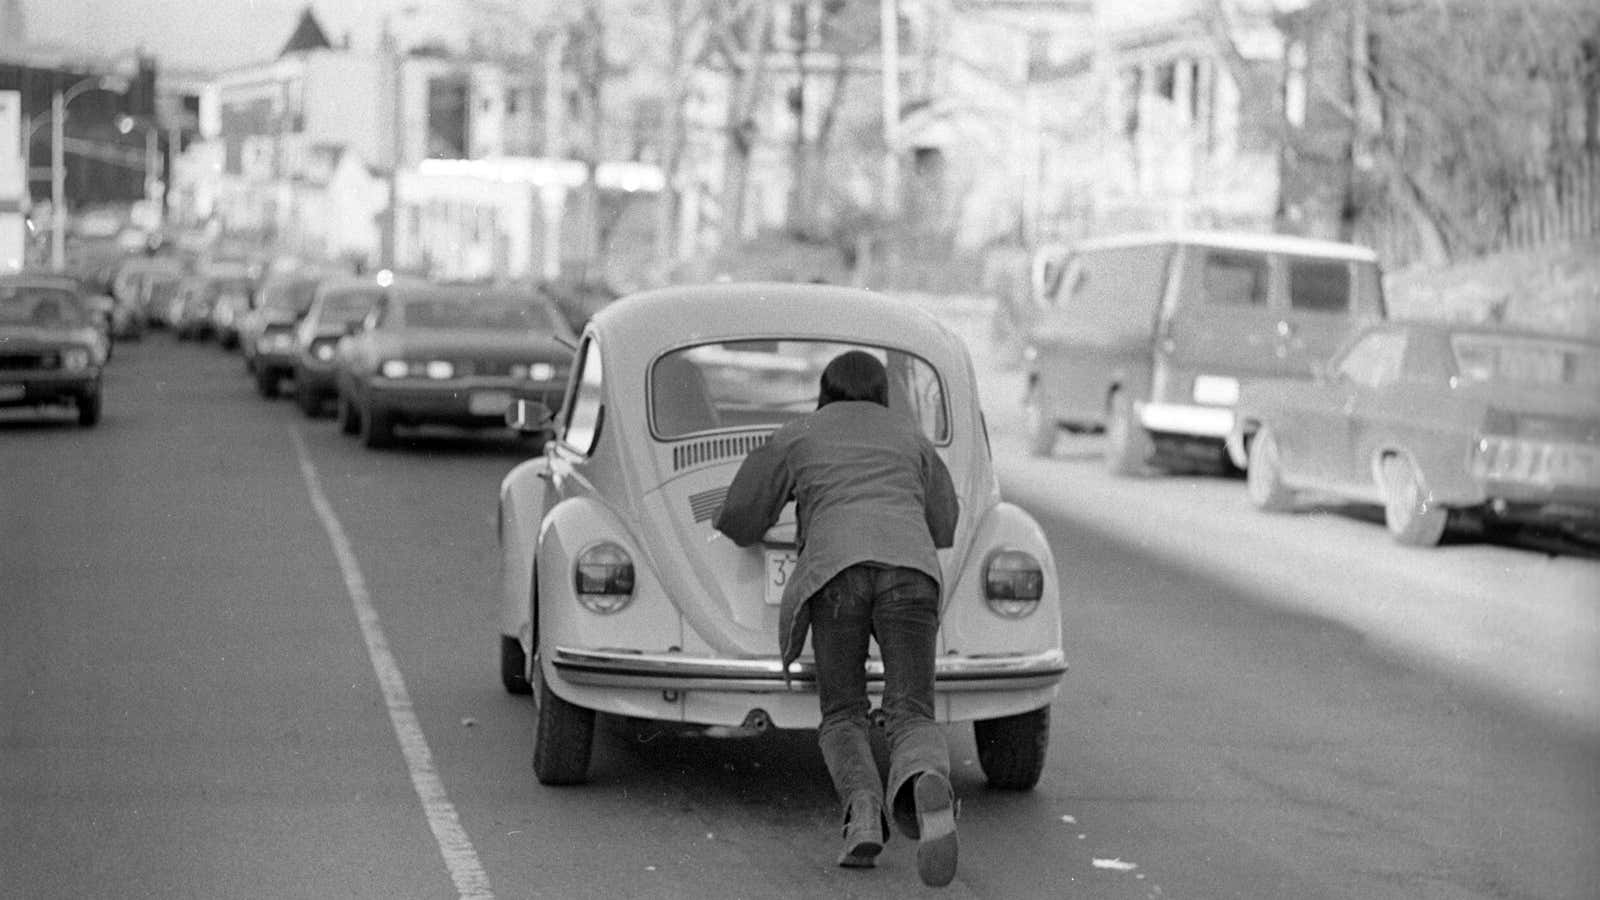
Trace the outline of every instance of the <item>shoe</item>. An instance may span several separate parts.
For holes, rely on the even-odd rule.
[[[880,853],[887,838],[887,830],[884,826],[880,803],[870,798],[863,797],[855,800],[851,804],[843,830],[843,848],[838,860],[838,866],[849,868],[870,868],[875,866],[875,859]]]
[[[953,879],[957,868],[958,846],[955,823],[953,790],[947,778],[938,772],[925,772],[918,777],[914,786],[914,796],[919,835],[917,855],[918,873],[924,885],[935,887],[947,886]]]

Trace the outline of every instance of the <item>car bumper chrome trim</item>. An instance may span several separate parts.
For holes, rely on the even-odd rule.
[[[778,658],[730,659],[686,656],[674,653],[639,653],[617,650],[555,647],[552,663],[563,678],[575,684],[600,687],[757,692],[815,692],[815,664],[807,659],[790,664],[787,679]],[[935,659],[936,692],[1018,690],[1053,686],[1069,670],[1063,651],[1054,648],[1040,653],[974,656],[946,655]],[[866,664],[868,684],[882,686],[883,668],[880,660],[870,659]]]
[[[1233,409],[1180,404],[1146,403],[1140,407],[1139,416],[1141,423],[1148,431],[1225,439],[1234,427],[1234,414]]]

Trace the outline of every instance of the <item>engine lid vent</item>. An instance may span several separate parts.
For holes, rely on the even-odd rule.
[[[764,433],[756,433],[708,438],[685,443],[672,447],[672,468],[677,471],[714,461],[746,455],[766,442],[769,435]]]

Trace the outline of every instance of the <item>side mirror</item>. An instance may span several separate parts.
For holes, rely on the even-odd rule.
[[[554,417],[552,411],[543,402],[517,398],[506,411],[505,418],[507,426],[521,433],[531,434],[550,430]]]

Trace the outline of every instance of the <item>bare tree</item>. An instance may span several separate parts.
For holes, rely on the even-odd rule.
[[[770,59],[774,0],[710,0],[710,42],[713,61],[727,77],[724,168],[721,205],[720,233],[724,243],[738,240],[744,230],[744,217],[751,161],[759,136],[758,105],[764,100]]]

